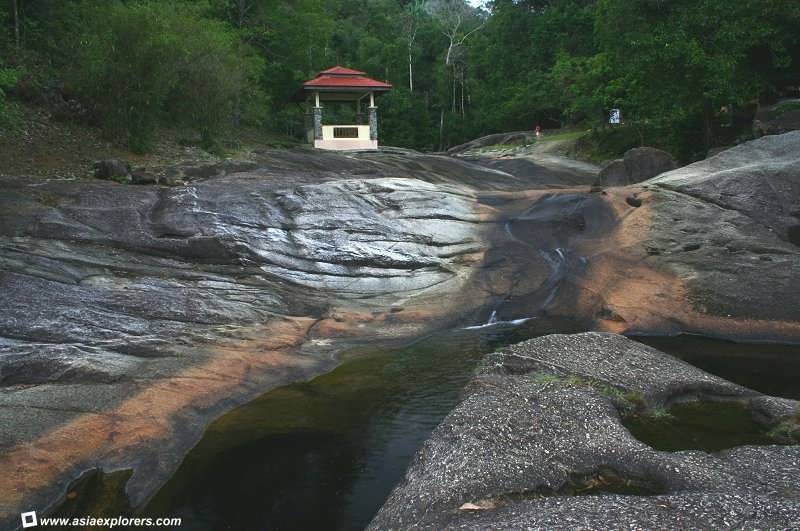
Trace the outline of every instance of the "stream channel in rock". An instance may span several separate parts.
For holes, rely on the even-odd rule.
[[[542,333],[539,323],[514,326],[503,322],[489,326],[436,333],[405,348],[352,351],[340,367],[310,381],[275,389],[217,419],[167,483],[143,510],[144,514],[182,516],[192,530],[233,529],[318,529],[359,530],[365,527],[402,476],[411,459],[436,426],[455,405],[481,356],[498,348]],[[800,398],[800,346],[773,344],[744,344],[687,335],[675,337],[642,337],[634,338],[732,381],[775,396]],[[689,415],[674,414],[664,430],[633,422],[628,426],[635,435],[657,438],[646,442],[670,450],[695,448],[714,451],[742,444],[765,444],[771,442],[753,423],[740,424],[749,414],[725,406],[721,409],[689,410]],[[117,514],[126,504],[121,489],[125,481],[115,481],[112,474],[100,474],[81,480],[84,490],[80,498],[63,504],[56,514],[102,513]],[[673,447],[677,438],[684,447]]]
[[[187,529],[364,529],[398,483],[418,450],[460,400],[482,357],[500,347],[547,334],[596,331],[629,335],[754,392],[799,399],[800,348],[799,344],[800,254],[790,235],[795,231],[799,134],[752,142],[637,186],[592,188],[593,173],[570,174],[570,181],[530,161],[524,178],[444,156],[384,153],[349,156],[286,151],[265,154],[257,170],[204,180],[185,188],[109,186],[94,182],[4,180],[9,193],[0,197],[0,311],[4,420],[2,465],[16,472],[0,479],[0,526],[31,506],[49,515],[178,515]],[[740,445],[769,443],[771,436],[742,409],[708,403],[704,389],[690,389],[696,408],[664,401],[657,417],[624,419],[626,428],[652,449],[714,451]],[[762,179],[751,179],[753,160],[762,160]]]

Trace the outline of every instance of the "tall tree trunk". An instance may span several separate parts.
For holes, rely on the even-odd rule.
[[[443,151],[443,139],[444,121],[444,117],[445,113],[444,108],[443,106],[440,112],[439,140],[439,151]]]
[[[704,102],[704,147],[706,151],[710,149],[713,139],[712,122],[713,108],[711,100],[707,98]]]
[[[242,28],[244,24],[244,21],[246,13],[246,0],[238,0],[238,8],[237,27]]]
[[[250,12],[254,6],[254,2],[251,0],[236,0],[236,7],[237,11],[235,24],[240,28],[244,27],[248,16]]]
[[[241,88],[236,94],[234,103],[234,107],[233,120],[234,126],[238,128],[241,124],[241,118],[243,113],[242,111],[242,107]]]
[[[14,25],[14,30],[15,44],[18,49],[20,46],[20,25],[18,5],[18,0],[12,0],[13,21]]]
[[[454,66],[451,72],[452,78],[452,88],[451,109],[454,114],[456,111],[456,91],[457,75]]]
[[[248,12],[252,6],[249,2],[249,0],[237,0],[237,13],[236,26],[241,30],[245,25]],[[242,90],[241,88],[237,91],[234,103],[234,109],[233,122],[235,127],[240,127],[241,123],[241,118],[243,114],[242,105]]]
[[[410,47],[409,48],[408,58],[409,78],[409,92],[413,92],[413,80],[412,59],[412,55]]]
[[[461,97],[461,112],[463,118],[465,114],[464,87],[465,81],[464,69],[462,68],[460,73]]]

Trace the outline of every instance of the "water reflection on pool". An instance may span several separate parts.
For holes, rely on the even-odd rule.
[[[500,345],[518,341],[536,334],[530,329],[493,328],[464,330],[439,334],[400,350],[360,353],[333,371],[313,380],[274,390],[216,420],[167,484],[144,511],[157,516],[178,515],[185,519],[182,529],[291,530],[362,530],[403,475],[414,454],[442,419],[455,406],[480,357]],[[716,374],[764,392],[800,398],[797,381],[800,348],[777,345],[744,345],[687,336],[676,338],[637,338]]]
[[[218,419],[209,428],[200,443],[190,452],[178,471],[146,509],[147,514],[181,514],[188,529],[363,529],[402,475],[416,451],[454,405],[482,355],[514,337],[503,329],[494,331],[459,331],[436,335],[401,350],[366,353],[348,361],[334,371],[307,382],[276,389]]]

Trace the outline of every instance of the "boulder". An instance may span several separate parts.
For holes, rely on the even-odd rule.
[[[625,167],[627,168],[630,183],[636,183],[641,182],[676,168],[676,163],[672,155],[665,151],[650,147],[641,147],[632,149],[626,152],[624,156]]]
[[[93,165],[94,177],[98,179],[109,180],[114,180],[120,182],[131,182],[131,169],[128,163],[120,159],[113,158],[95,161]]]
[[[782,134],[788,132],[800,129],[800,99],[785,99],[773,105],[760,107],[756,113],[753,123],[753,133],[758,136]]]
[[[595,184],[599,186],[622,186],[641,182],[676,168],[675,160],[670,154],[662,150],[650,147],[641,147],[632,149],[626,152],[623,159],[610,160],[602,165],[598,179]]]
[[[798,341],[800,330],[800,255],[800,130],[782,135],[772,135],[725,150],[715,156],[627,187],[609,188],[600,194],[622,215],[612,233],[604,235],[599,248],[581,249],[569,244],[576,253],[586,256],[590,266],[576,287],[582,294],[575,297],[587,313],[605,307],[612,311],[595,313],[601,330],[631,333],[638,331],[685,332],[750,341]],[[563,315],[575,315],[581,309],[564,303]],[[587,215],[586,227],[596,225]]]
[[[368,527],[368,531],[399,530],[569,529],[582,528],[625,529],[711,529],[727,527],[733,522],[741,528],[791,528],[800,518],[800,446],[772,446],[772,440],[757,438],[763,446],[740,446],[713,455],[699,451],[661,452],[635,437],[622,420],[636,415],[658,423],[668,405],[692,400],[696,404],[722,403],[759,423],[759,434],[778,426],[793,426],[798,401],[768,397],[719,378],[652,348],[614,334],[587,333],[574,335],[549,335],[514,345],[484,358],[461,403],[447,416],[416,455],[405,475]]]
[[[131,174],[131,183],[139,185],[152,184],[158,184],[160,180],[158,175],[148,171],[143,168],[136,168]]]
[[[598,180],[595,184],[603,186],[624,186],[629,184],[629,177],[627,168],[623,159],[615,159],[613,160],[607,161],[602,164]]]
[[[761,226],[784,242],[790,241],[790,230],[800,223],[800,142],[800,130],[780,135],[774,135],[746,143],[726,150],[713,157],[658,176],[644,183],[646,187],[658,190],[666,196],[667,191],[683,194],[684,200],[695,199],[716,207],[720,217],[739,214],[752,224]],[[750,247],[748,235],[754,228],[742,229],[743,233],[738,245],[729,239],[726,243],[743,251]],[[681,211],[673,211],[670,215],[674,218],[680,218]],[[696,230],[702,232],[704,227],[696,226]],[[726,234],[730,234],[731,226],[726,228]],[[705,228],[706,233],[717,228]]]

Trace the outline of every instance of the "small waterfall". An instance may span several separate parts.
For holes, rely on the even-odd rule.
[[[470,326],[462,328],[464,330],[476,330],[494,326],[496,325],[517,326],[535,318],[536,317],[531,317],[515,319],[507,321],[498,320],[497,315],[497,311],[493,310],[488,320],[485,324]]]
[[[551,273],[548,278],[542,285],[540,289],[545,291],[546,295],[543,301],[539,306],[539,310],[544,310],[554,299],[562,281],[567,273],[566,268],[568,261],[567,257],[562,248],[557,248],[551,251],[545,250],[540,250],[541,255],[551,268]]]

